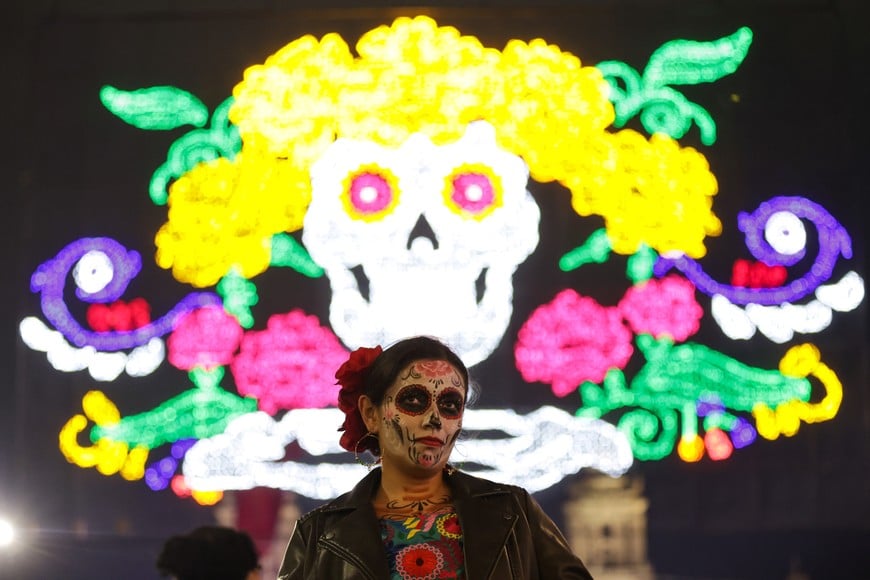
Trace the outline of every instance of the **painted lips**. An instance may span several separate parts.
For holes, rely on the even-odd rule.
[[[433,437],[422,437],[424,438],[419,438],[415,440],[416,443],[420,443],[427,446],[434,447],[440,447],[444,445],[444,442],[437,438]]]

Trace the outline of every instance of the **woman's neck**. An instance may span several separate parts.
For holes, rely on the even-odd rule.
[[[382,469],[381,482],[373,502],[376,513],[379,517],[405,517],[449,509],[452,509],[453,502],[449,487],[443,477],[442,471],[423,475],[411,475],[389,469]]]

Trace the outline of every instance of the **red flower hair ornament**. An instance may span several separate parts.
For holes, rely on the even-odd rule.
[[[359,397],[364,394],[365,383],[371,366],[382,352],[382,348],[378,346],[373,348],[361,347],[351,352],[347,361],[343,363],[335,373],[335,377],[340,387],[338,397],[338,408],[345,413],[345,420],[338,430],[343,432],[339,442],[342,448],[355,453],[367,450],[373,453],[378,449],[376,437],[366,437],[368,430],[365,425],[358,406]]]

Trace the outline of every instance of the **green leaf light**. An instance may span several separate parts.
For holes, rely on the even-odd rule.
[[[125,417],[116,423],[108,425],[94,425],[89,437],[95,442],[102,438],[124,442],[131,446],[141,446],[151,449],[186,438],[206,438],[223,432],[227,425],[234,417],[255,411],[257,407],[256,399],[243,398],[222,389],[218,385],[224,374],[223,368],[219,367],[210,371],[200,369],[190,372],[191,379],[198,386],[170,399],[148,412]]]
[[[209,114],[206,106],[196,97],[184,90],[169,86],[158,86],[129,91],[121,90],[106,84],[100,91],[100,100],[109,111],[127,123],[141,129],[150,130],[170,130],[186,125],[201,127],[207,122]]]
[[[317,278],[324,275],[323,269],[315,262],[311,258],[305,247],[292,237],[286,234],[277,234],[272,238],[271,255],[271,265],[281,267],[289,267],[306,276],[312,278]]]

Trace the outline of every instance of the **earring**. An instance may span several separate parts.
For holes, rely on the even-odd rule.
[[[354,457],[356,462],[365,467],[370,471],[372,467],[380,463],[381,459],[380,457],[376,457],[374,461],[367,463],[359,457],[359,447],[363,440],[364,440],[368,437],[374,437],[377,441],[377,436],[368,430],[367,433],[360,438],[357,442],[354,447]]]

